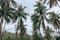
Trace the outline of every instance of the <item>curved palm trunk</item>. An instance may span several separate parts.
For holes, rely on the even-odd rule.
[[[44,40],[40,31],[39,29],[39,37],[42,39],[40,40]]]
[[[44,18],[42,16],[43,21],[42,19],[42,25],[43,29],[45,32],[47,40],[50,40],[50,35],[46,30],[44,22]]]
[[[5,36],[5,31],[6,23],[5,21],[4,26],[1,36],[2,35],[1,37],[4,38]],[[2,38],[2,40],[3,40],[3,39]]]
[[[1,36],[2,32],[1,21],[0,23],[0,40],[1,40]]]
[[[2,40],[2,17],[0,17],[0,40]]]

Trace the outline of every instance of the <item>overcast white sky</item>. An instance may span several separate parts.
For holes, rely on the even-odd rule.
[[[34,14],[34,9],[33,4],[34,6],[37,0],[15,0],[18,4],[22,4],[22,5],[27,7],[25,10],[25,12],[29,13],[31,15],[33,12]],[[29,26],[25,27],[27,28],[27,33],[29,34],[33,33],[31,32],[32,30],[32,24],[29,16],[26,22],[25,23]],[[6,30],[10,31],[11,32],[15,32],[15,28],[14,25],[16,24],[11,24],[11,23],[7,26],[6,24]],[[51,11],[53,11],[54,10],[55,12],[60,11],[60,9],[58,7],[54,7],[54,8],[53,7]]]

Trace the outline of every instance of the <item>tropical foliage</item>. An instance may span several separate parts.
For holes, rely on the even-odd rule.
[[[16,3],[14,0],[0,0],[0,40],[60,40],[60,34],[58,34],[56,32],[58,30],[58,33],[60,32],[59,30],[60,30],[60,14],[58,12],[57,13],[53,11],[49,11],[48,9],[51,9],[54,6],[56,5],[56,6],[59,6],[60,8],[59,3],[58,3],[60,0],[38,0],[36,3],[33,7],[35,7],[34,12],[31,16],[29,15],[31,13],[25,12],[25,9],[26,7],[23,7],[23,5],[20,4],[20,5]],[[8,25],[10,22],[12,22],[12,24],[17,23],[17,24],[15,24],[15,33],[12,33],[5,30],[5,28],[6,26],[5,26],[6,24]],[[31,20],[32,23],[32,26],[31,26],[32,27],[32,35],[27,34],[27,29],[26,26],[28,25],[28,23],[26,25],[25,23],[29,17],[31,17],[30,21]],[[59,36],[55,36],[54,33],[56,33],[57,35],[59,35]],[[46,6],[48,4],[49,5],[49,8],[47,8],[47,6]],[[5,24],[3,29],[3,25],[5,21]],[[43,29],[41,30],[41,29]],[[47,3],[47,4],[46,4]],[[29,27],[28,27],[29,28]]]

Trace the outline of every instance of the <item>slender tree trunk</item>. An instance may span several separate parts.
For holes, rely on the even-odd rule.
[[[42,16],[43,21],[42,19],[42,25],[43,29],[45,32],[47,40],[50,40],[50,36],[48,32],[46,30],[44,22],[44,18]]]
[[[16,36],[15,40],[19,39],[18,38],[18,31],[16,29]]]
[[[0,17],[0,40],[2,40],[2,17]]]
[[[5,31],[6,23],[5,21],[4,26],[2,33],[2,36],[0,37],[4,38],[5,34]],[[2,40],[3,40],[3,39],[2,38]]]
[[[43,39],[42,35],[39,29],[39,37],[42,39],[40,40],[44,40]]]
[[[1,40],[1,36],[2,32],[1,34],[2,30],[1,23],[0,21],[0,40]],[[0,18],[0,20],[1,20],[1,19]]]

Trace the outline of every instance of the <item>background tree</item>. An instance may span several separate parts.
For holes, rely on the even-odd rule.
[[[17,26],[18,24],[17,29],[18,30],[20,31],[20,40],[25,40],[26,29],[24,23],[25,22],[23,21],[27,19],[26,16],[29,15],[25,12],[24,11],[25,7],[23,8],[21,4],[19,7],[18,5],[18,10],[15,12],[17,13],[16,16],[18,19],[18,23]],[[24,20],[23,20],[23,19],[24,19]]]
[[[33,23],[33,40],[41,40],[41,36],[39,31],[40,31],[39,19],[39,15],[38,17],[37,13],[34,13],[31,17],[31,19]]]
[[[34,12],[37,12],[35,13],[39,16],[37,18],[39,19],[36,19],[40,22],[37,23],[39,23],[39,27],[42,26],[44,31],[45,31],[46,36],[47,40],[50,40],[50,38],[47,31],[46,32],[45,20],[49,23],[50,19],[49,21],[47,17],[45,16],[47,16],[46,13],[47,15],[46,11],[46,9],[47,11],[46,6],[45,7],[41,1],[43,0],[39,1],[41,2],[37,2],[37,4],[35,6],[36,8]],[[35,18],[36,18],[36,17],[35,16]]]
[[[50,8],[54,6],[56,6],[60,7],[58,3],[58,1],[60,1],[60,0],[48,0],[44,0],[44,4],[45,3],[48,1],[48,3],[50,7]]]
[[[10,7],[10,4],[11,0],[10,2],[7,0],[0,0],[0,5],[1,3],[0,8],[1,6],[0,11],[0,40],[2,40],[2,24],[4,20],[8,23],[10,22],[10,19],[13,20],[13,14],[12,14],[14,10],[14,9]]]

